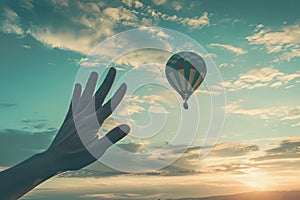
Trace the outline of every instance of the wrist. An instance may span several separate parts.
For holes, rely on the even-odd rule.
[[[58,163],[54,156],[47,150],[47,151],[40,153],[35,155],[38,160],[39,160],[39,164],[41,168],[42,168],[46,171],[48,176],[54,176],[63,172],[58,165]]]

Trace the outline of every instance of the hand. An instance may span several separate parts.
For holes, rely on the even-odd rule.
[[[45,152],[37,154],[18,164],[10,168],[0,172],[0,199],[14,200],[22,196],[44,181],[61,172],[69,170],[76,170],[86,166],[92,163],[102,156],[109,147],[124,137],[129,133],[130,129],[127,125],[121,125],[113,129],[99,140],[98,131],[106,118],[113,112],[124,96],[127,87],[123,83],[110,100],[103,104],[104,101],[113,83],[116,73],[115,69],[111,68],[103,83],[96,93],[94,93],[98,77],[97,73],[93,72],[90,76],[85,88],[83,92],[80,84],[76,83],[70,107],[66,117],[57,135],[49,148]]]
[[[45,157],[50,159],[58,173],[59,172],[70,170],[78,170],[92,163],[102,156],[107,149],[113,144],[119,141],[129,133],[130,129],[127,125],[121,125],[113,129],[99,140],[98,132],[105,119],[110,116],[125,95],[126,89],[126,84],[122,84],[110,100],[103,104],[104,101],[114,81],[116,73],[115,69],[111,68],[103,83],[94,95],[94,91],[98,80],[98,75],[96,72],[92,72],[88,80],[83,93],[81,85],[76,83],[70,107],[66,117],[58,133],[53,142],[45,153]],[[93,155],[89,153],[93,151]]]

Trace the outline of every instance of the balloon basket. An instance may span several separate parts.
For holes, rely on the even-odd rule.
[[[188,109],[188,105],[186,100],[183,104],[184,109],[188,110],[186,109]]]

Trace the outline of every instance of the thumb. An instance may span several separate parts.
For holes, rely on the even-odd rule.
[[[127,125],[123,124],[123,125],[118,126],[113,129],[109,132],[96,143],[94,147],[100,153],[97,153],[97,158],[100,158],[107,149],[111,146],[116,143],[127,135],[130,131],[130,127]]]

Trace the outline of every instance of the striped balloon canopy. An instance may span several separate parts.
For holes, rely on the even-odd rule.
[[[188,109],[187,101],[193,93],[200,85],[203,81],[205,77],[206,73],[206,65],[203,58],[199,55],[193,52],[180,52],[175,54],[170,57],[166,64],[166,69],[165,71],[167,79],[172,87],[178,92],[184,101],[183,108]]]

